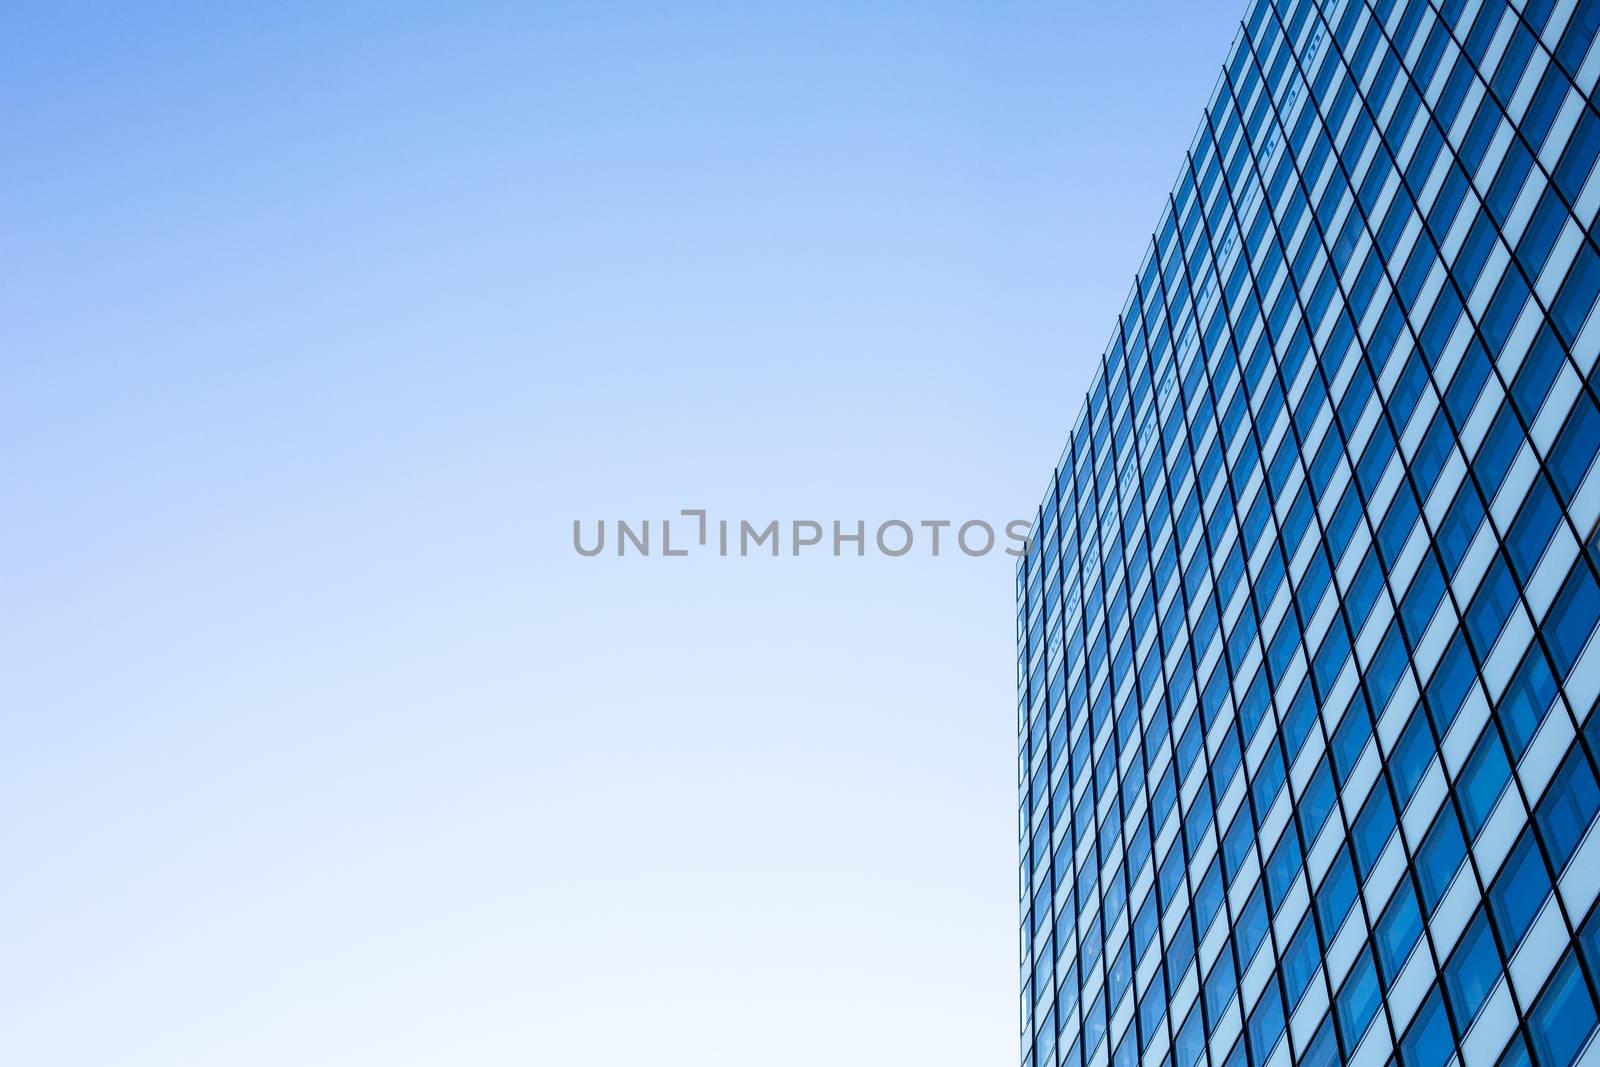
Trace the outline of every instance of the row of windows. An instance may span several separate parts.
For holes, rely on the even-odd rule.
[[[1600,605],[1592,532],[1570,522],[1595,451],[1594,340],[1582,333],[1600,281],[1600,256],[1573,218],[1600,146],[1600,123],[1575,80],[1594,36],[1594,5],[1532,5],[1523,10],[1412,3],[1258,6],[1229,68],[1067,455],[1018,579],[1025,1046],[1038,1064],[1108,1055],[1131,1062],[1163,1039],[1183,1067],[1211,1044],[1260,1061],[1317,988],[1334,1012],[1299,1052],[1348,1056],[1416,947],[1461,868],[1487,869],[1476,851],[1527,824],[1468,929],[1406,1037],[1414,1051],[1441,1047],[1410,1032],[1459,1039],[1488,995],[1481,947],[1498,937],[1495,976],[1562,875],[1595,813],[1594,737],[1574,744],[1550,783],[1523,775],[1575,722],[1559,692],[1595,684],[1579,662]],[[1361,923],[1347,922],[1393,855],[1409,883]],[[1340,930],[1358,930],[1360,960],[1314,982]],[[1230,1004],[1248,1015],[1248,1040],[1222,1046]],[[1547,571],[1549,596],[1528,590]]]
[[[1486,360],[1479,354],[1474,354],[1478,356],[1478,362],[1481,365],[1486,365]],[[1291,348],[1291,359],[1297,356],[1296,352]],[[1415,381],[1413,380],[1416,379],[1416,373],[1411,373],[1411,381]],[[1464,394],[1464,389],[1459,389],[1455,391],[1459,394]],[[1554,352],[1554,349],[1549,349],[1549,347],[1546,347],[1547,352]],[[1390,312],[1390,318],[1394,318],[1394,312]],[[1587,259],[1584,259],[1584,262],[1587,262]],[[1301,421],[1304,422],[1304,419]],[[1237,272],[1234,273],[1237,274]],[[1376,456],[1373,457],[1376,458]]]
[[[1303,524],[1299,527],[1303,530],[1304,517],[1307,509],[1302,506],[1297,508],[1295,513],[1299,516],[1299,522]],[[1342,514],[1347,516],[1353,513],[1353,509],[1349,504],[1353,498],[1347,496],[1347,506],[1344,507]],[[1335,532],[1338,533],[1338,524],[1335,524]],[[1305,497],[1302,496],[1301,503],[1304,503]],[[1191,574],[1195,573],[1195,569],[1191,569]],[[1258,519],[1260,515],[1259,508],[1257,514]],[[1144,606],[1148,607],[1148,599]],[[1292,519],[1291,524],[1295,521]]]

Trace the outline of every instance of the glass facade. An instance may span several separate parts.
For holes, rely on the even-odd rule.
[[[1024,1065],[1208,1067],[1345,1063],[1423,1067],[1600,1061],[1600,831],[1600,639],[1600,463],[1600,239],[1598,1],[1259,0],[1246,16],[1035,521],[1031,548],[1017,568],[1021,1021]]]

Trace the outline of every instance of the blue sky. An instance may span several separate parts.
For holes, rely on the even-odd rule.
[[[571,520],[658,518],[694,506],[731,519],[1012,519],[1033,508],[1237,25],[1237,4],[1126,4],[552,5],[445,10],[416,5],[14,9],[0,47],[7,165],[0,173],[0,484],[7,502],[0,643],[0,994],[0,1062],[55,1064],[958,1064],[1003,1062],[1017,1053],[1013,592],[1009,558],[581,559],[570,549]]]

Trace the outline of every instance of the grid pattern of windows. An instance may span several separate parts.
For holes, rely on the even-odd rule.
[[[1600,639],[1592,639],[1600,609],[1600,234],[1599,0],[1257,0],[1248,11],[1040,510],[1017,574],[1021,1013],[1024,1067],[1316,1065],[1566,1064],[1600,1056],[1600,830]]]

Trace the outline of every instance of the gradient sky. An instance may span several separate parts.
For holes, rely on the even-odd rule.
[[[659,518],[693,506],[730,519],[1008,519],[1029,514],[1042,491],[1233,34],[1241,4],[1139,0],[1116,4],[485,5],[472,12],[415,5],[10,6],[0,44],[0,367],[0,597],[0,1063],[52,1065],[971,1065],[1015,1062],[1017,1048],[1014,587],[1010,558],[580,559],[570,547],[571,520]]]

